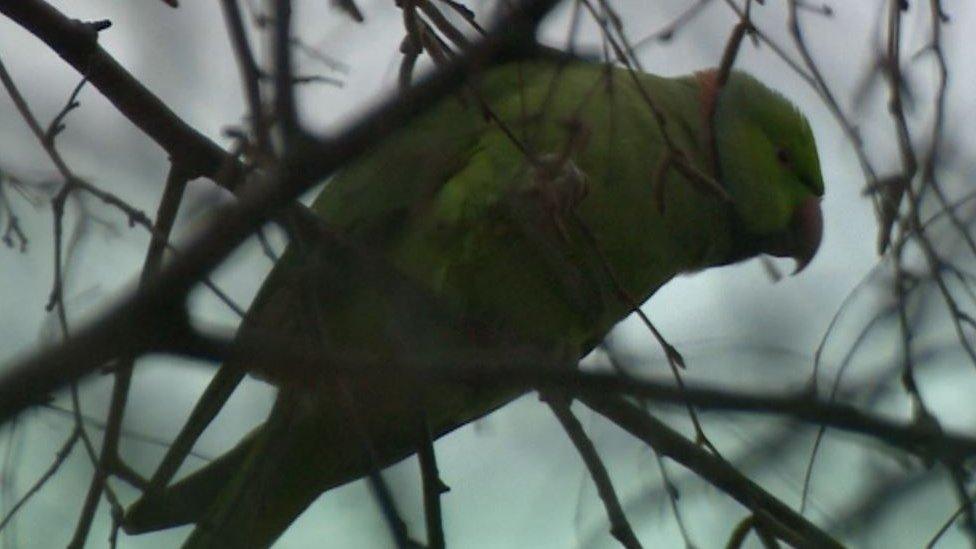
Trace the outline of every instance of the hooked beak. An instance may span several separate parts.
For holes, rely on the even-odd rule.
[[[793,275],[800,273],[812,260],[819,248],[822,239],[823,221],[819,198],[809,197],[803,201],[794,213],[788,233],[777,239],[765,251],[771,255],[778,257],[790,257],[796,260],[797,264]]]

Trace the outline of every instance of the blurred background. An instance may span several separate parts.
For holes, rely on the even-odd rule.
[[[945,429],[972,432],[976,422],[976,373],[965,348],[974,327],[964,320],[960,337],[955,324],[975,304],[969,292],[974,255],[931,191],[918,199],[921,220],[936,216],[925,232],[952,270],[932,269],[919,245],[904,246],[899,279],[891,255],[878,254],[878,218],[865,189],[870,186],[857,151],[821,96],[778,55],[803,64],[790,34],[788,2],[773,0],[752,5],[751,17],[762,38],[745,42],[735,64],[789,97],[812,122],[826,183],[824,244],[807,271],[775,282],[760,260],[674,279],[643,307],[688,364],[686,379],[739,389],[796,390],[808,383],[820,344],[819,391],[827,397],[841,373],[837,398],[898,419],[909,420],[917,409],[901,382],[908,336],[921,399]],[[583,464],[549,410],[532,394],[436,442],[441,477],[452,489],[442,498],[449,547],[613,547],[602,505]],[[229,40],[216,2],[187,2],[175,10],[158,0],[119,1],[50,2],[71,18],[112,21],[98,43],[190,125],[229,149],[228,130],[244,125],[246,109]],[[858,548],[924,546],[961,504],[951,477],[873,440],[827,431],[813,464],[805,515]],[[0,93],[0,229],[15,215],[25,240],[8,231],[9,245],[0,248],[0,365],[61,338],[56,317],[46,310],[54,274],[51,199],[59,188],[59,176],[6,95]],[[319,134],[333,134],[397,89],[403,16],[391,0],[358,0],[366,21],[358,24],[328,1],[295,1],[298,73],[319,76],[300,88],[300,117]],[[660,461],[642,444],[580,406],[579,416],[607,464],[630,521],[647,546],[722,547],[747,510],[671,460]],[[801,2],[799,12],[805,42],[848,123],[858,131],[864,156],[881,179],[898,171],[902,160],[882,72],[889,2]],[[152,216],[169,166],[165,154],[90,86],[84,86],[56,144],[74,172]],[[86,194],[68,200],[65,220],[64,295],[69,327],[82,324],[135,285],[150,238],[123,215]],[[666,76],[718,65],[743,2],[722,0],[637,2],[609,1],[645,70]],[[214,371],[214,364],[152,356],[139,359],[124,426],[121,454],[139,473],[150,474]],[[798,507],[818,428],[768,416],[702,412],[705,431],[728,460],[787,503]],[[976,28],[976,5],[950,1],[939,39],[949,73],[935,172],[950,204],[965,199],[972,186],[976,155],[966,136],[976,118],[976,63],[967,34]],[[65,394],[3,426],[0,432],[0,505],[5,512],[45,473],[73,427],[70,398]],[[0,533],[2,547],[59,547],[70,539],[93,471],[89,457],[77,446],[56,473]],[[276,547],[388,547],[393,543],[365,483],[359,481],[323,495],[282,538]],[[909,127],[920,158],[929,158],[939,90],[933,43],[932,1],[904,1],[900,49]],[[42,42],[0,16],[0,57],[37,116],[46,122],[61,110],[81,78]],[[273,387],[248,379],[204,436],[183,471],[190,471],[229,448],[265,417],[274,398]],[[612,331],[607,345],[627,368],[657,379],[672,379],[660,348],[637,320],[629,319]],[[220,267],[212,279],[239,305],[246,307],[272,265],[253,238]],[[571,35],[575,2],[565,1],[545,20],[539,40],[554,47],[601,54],[601,27],[585,12]],[[422,539],[424,526],[419,469],[410,458],[384,473],[411,532]],[[191,183],[173,234],[178,244],[231,195],[206,180]],[[97,448],[111,390],[110,376],[87,379],[79,389],[88,430]],[[195,321],[232,330],[240,317],[202,289],[192,299]],[[124,548],[176,547],[190,531],[184,528],[117,540]],[[87,545],[107,546],[111,528],[108,505],[101,505]],[[654,411],[688,436],[695,434],[683,409],[663,407]],[[966,530],[954,524],[937,543],[940,548],[972,546]],[[494,1],[464,2],[484,22],[498,7]],[[912,282],[911,295],[902,300],[909,337],[899,319],[897,285]],[[976,211],[971,201],[952,209],[965,225]],[[126,483],[111,483],[125,504],[138,496]],[[285,239],[270,229],[271,246],[281,252]],[[587,362],[605,365],[606,353],[597,350]],[[947,306],[947,292],[961,309]]]

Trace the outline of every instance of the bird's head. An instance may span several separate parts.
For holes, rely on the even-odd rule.
[[[808,122],[795,106],[782,96],[745,73],[733,71],[719,93],[715,94],[715,72],[699,73],[705,102],[711,92],[714,102],[714,143],[720,180],[732,199],[734,210],[733,231],[735,235],[730,263],[761,253],[794,258],[797,262],[795,273],[805,268],[818,250],[822,235],[822,218],[820,202],[824,189],[816,145]]]

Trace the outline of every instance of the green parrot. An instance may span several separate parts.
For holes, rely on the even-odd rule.
[[[800,271],[816,254],[822,234],[820,199],[824,189],[815,142],[806,118],[786,99],[743,72],[733,71],[722,86],[715,69],[670,79],[596,62],[537,60],[499,65],[472,77],[460,93],[435,104],[330,180],[310,208],[319,219],[294,223],[291,245],[267,279],[239,330],[238,340],[277,335],[300,360],[267,359],[269,354],[242,351],[223,364],[224,394],[247,372],[275,383],[280,392],[269,418],[228,453],[170,487],[148,494],[127,511],[123,526],[132,533],[196,522],[186,547],[268,547],[321,493],[412,455],[422,443],[487,414],[525,392],[522,385],[415,375],[425,367],[448,369],[453,365],[574,361],[591,351],[612,328],[674,276],[766,254],[796,258]],[[349,246],[325,251],[315,241],[319,229],[338,235]]]

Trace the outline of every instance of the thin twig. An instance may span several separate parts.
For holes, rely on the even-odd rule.
[[[610,533],[627,549],[638,549],[642,547],[627,519],[614,489],[608,472],[595,447],[572,412],[566,397],[555,393],[543,393],[543,397],[577,450],[588,470],[606,510],[610,524]]]
[[[432,549],[443,549],[445,545],[445,539],[440,499],[442,494],[449,490],[440,477],[433,444],[433,436],[426,418],[426,414],[420,414],[418,429],[420,438],[417,453],[422,476],[423,495],[428,547]]]
[[[726,461],[703,450],[650,415],[643,412],[633,405],[619,399],[610,397],[585,396],[580,399],[584,404],[665,455],[684,465],[755,513],[763,512],[774,518],[769,523],[777,537],[794,545],[803,547],[840,548],[841,544],[743,475]]]
[[[0,531],[4,530],[17,513],[58,471],[72,451],[80,436],[80,430],[73,428],[71,433],[56,453],[54,461],[32,486],[20,498],[10,509],[0,522]]]

